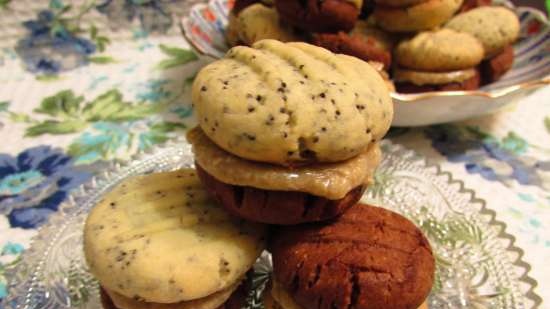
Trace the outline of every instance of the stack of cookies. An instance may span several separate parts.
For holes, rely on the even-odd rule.
[[[490,6],[490,0],[327,0],[323,1],[275,0],[273,4],[256,0],[236,0],[226,33],[230,45],[251,45],[260,39],[276,39],[284,42],[303,41],[328,49],[333,52],[347,54],[375,64],[384,78],[393,80],[395,87],[390,84],[388,89],[404,93],[434,91],[473,90],[498,80],[512,67],[514,60],[513,44],[519,36],[519,21],[515,13],[504,7]]]
[[[192,98],[200,125],[187,134],[195,155],[196,169],[148,175],[126,181],[110,193],[92,211],[85,225],[85,253],[90,269],[101,284],[103,304],[106,309],[219,309],[237,309],[242,306],[248,287],[243,283],[247,272],[265,247],[272,253],[274,268],[270,287],[263,293],[267,308],[298,309],[324,309],[417,308],[423,304],[432,287],[435,264],[429,242],[415,225],[400,215],[378,207],[358,204],[364,190],[370,184],[381,157],[380,142],[390,126],[393,114],[392,103],[385,83],[376,70],[362,60],[304,43],[284,43],[273,40],[262,40],[249,47],[241,46],[231,49],[224,58],[205,66],[194,80]]]

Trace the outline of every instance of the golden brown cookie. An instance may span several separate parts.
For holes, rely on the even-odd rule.
[[[421,32],[410,39],[402,41],[397,47],[395,51],[395,61],[402,67],[416,70],[440,72],[472,68],[478,65],[483,58],[483,48],[480,42],[472,36],[466,33],[460,33],[450,29],[442,29],[438,30]]]
[[[238,21],[236,23],[238,38],[246,45],[251,45],[256,42],[265,39],[272,39],[284,42],[299,41],[300,39],[294,32],[292,28],[280,21],[277,11],[273,8],[268,7],[260,3],[256,3],[244,8],[237,17]]]
[[[453,30],[470,34],[479,40],[482,44],[485,51],[485,58],[490,58],[501,52],[508,46],[516,41],[519,35],[520,27],[520,23],[518,18],[514,12],[504,7],[491,7],[487,6],[473,9],[467,12],[457,15],[448,22],[445,27]]]
[[[274,279],[299,307],[311,309],[354,308],[360,309],[383,308],[416,308],[422,304],[430,292],[434,278],[435,262],[429,243],[420,230],[410,221],[398,214],[381,208],[361,204],[353,207],[337,219],[330,222],[278,228],[273,234],[270,249],[273,259]]]
[[[430,0],[414,5],[402,8],[397,8],[379,5],[375,7],[374,16],[378,25],[385,30],[392,32],[410,32],[428,30],[436,27],[444,23],[452,17],[462,4],[462,0]]]

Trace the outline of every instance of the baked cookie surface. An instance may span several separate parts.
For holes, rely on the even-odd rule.
[[[157,303],[171,303],[196,300],[230,288],[239,282],[252,265],[263,249],[264,225],[243,222],[229,215],[216,203],[208,197],[194,170],[185,169],[179,171],[145,175],[125,180],[104,197],[100,203],[93,208],[86,222],[84,232],[84,248],[86,260],[91,271],[105,289],[131,299]]]
[[[296,41],[300,38],[292,32],[294,31],[290,27],[286,26],[280,21],[277,11],[273,8],[268,7],[260,3],[255,3],[243,9],[238,16],[237,31],[240,40],[247,45],[251,45],[256,42],[265,39],[272,39],[287,42]]]
[[[505,47],[516,41],[519,35],[520,27],[520,23],[518,18],[515,13],[508,9],[503,7],[492,7],[486,6],[473,9],[467,12],[457,15],[448,22],[445,27],[453,30],[470,34],[479,40],[482,44],[485,51],[485,57],[489,58],[503,51]]]
[[[463,0],[428,0],[412,6],[401,8],[397,8],[377,5],[373,13],[377,23],[381,28],[391,32],[411,32],[427,30],[434,28],[444,23],[452,17],[462,4]]]
[[[480,42],[474,37],[466,33],[462,33],[449,29],[442,29],[438,30],[421,32],[412,38],[401,42],[397,47],[395,51],[395,61],[402,67],[418,70],[432,71],[439,72],[465,69],[474,67],[480,63],[483,58],[484,51]]]
[[[434,277],[435,262],[429,243],[422,233],[412,222],[397,214],[381,208],[364,205],[358,205],[353,207],[336,220],[325,224],[313,224],[279,228],[274,235],[270,247],[273,256],[274,278],[300,307],[311,309],[350,308],[364,309],[377,308],[416,308],[422,304],[431,290]]]
[[[315,0],[276,0],[275,5],[282,19],[288,23],[300,29],[312,32],[325,32],[348,31],[352,29],[358,18],[362,5],[362,1],[330,0],[321,1]]]
[[[193,85],[192,96],[201,128],[209,138],[226,151],[245,159],[288,166],[317,162],[339,162],[354,157],[382,138],[391,124],[394,107],[382,77],[368,64],[354,57],[334,54],[325,49],[304,43],[283,43],[272,40],[264,40],[254,44],[252,48],[239,46],[230,50],[226,57],[207,66],[198,73]]]

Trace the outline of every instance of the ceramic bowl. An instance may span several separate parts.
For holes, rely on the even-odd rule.
[[[521,31],[520,38],[514,46],[515,56],[515,61],[512,69],[497,82],[487,85],[475,91],[451,91],[429,92],[413,94],[392,93],[395,109],[393,126],[418,126],[452,122],[464,120],[488,114],[495,112],[529,94],[539,87],[550,84],[550,22],[544,13],[534,9],[525,7],[515,7],[509,2],[499,1],[495,4],[507,6],[517,14],[521,22]],[[192,7],[189,14],[182,19],[181,23],[184,34],[190,43],[201,54],[215,58],[221,58],[229,48],[225,40],[224,33],[228,20],[228,15],[234,0],[211,0],[207,3],[199,3]]]

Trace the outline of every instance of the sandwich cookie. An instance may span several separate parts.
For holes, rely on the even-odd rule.
[[[208,187],[227,209],[247,219],[276,224],[293,224],[330,218],[356,203],[364,186],[371,181],[373,172],[381,157],[378,143],[390,126],[393,113],[392,103],[384,80],[370,65],[354,57],[334,54],[325,49],[304,43],[283,43],[271,40],[254,43],[253,48],[237,47],[229,51],[226,57],[207,66],[199,72],[193,86],[193,100],[199,121],[200,129],[192,131],[188,138],[193,147],[198,168],[212,177],[201,177]],[[227,187],[213,184],[212,179],[228,186],[232,194],[226,192]],[[259,193],[246,195],[254,187]],[[256,207],[242,207],[243,203],[250,203]],[[256,208],[253,214],[248,212],[249,208]]]
[[[415,92],[478,89],[480,82],[480,77],[477,68],[483,57],[483,46],[476,38],[466,33],[460,33],[450,29],[442,29],[433,31],[422,32],[410,39],[401,42],[397,47],[395,53],[395,59],[398,64],[394,72],[394,80],[396,84],[397,91],[406,93]]]
[[[209,198],[193,169],[185,169],[178,171],[139,176],[124,181],[107,194],[92,210],[86,221],[84,232],[84,253],[89,268],[104,290],[105,305],[111,302],[118,309],[163,308],[216,309],[225,303],[238,288],[245,275],[264,248],[265,226],[258,224],[248,223],[227,214],[219,205]]]

